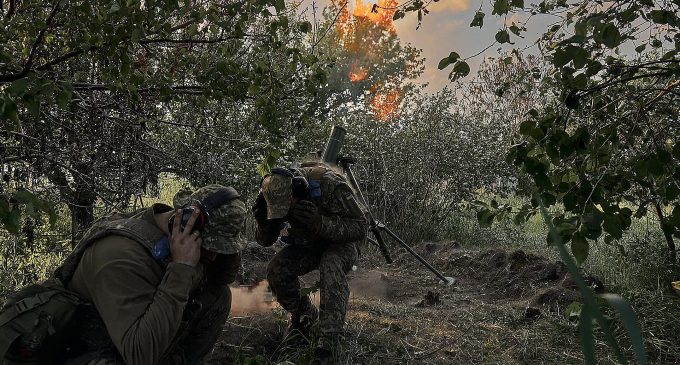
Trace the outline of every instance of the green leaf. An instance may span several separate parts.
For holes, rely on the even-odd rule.
[[[454,63],[459,59],[459,55],[455,52],[451,52],[448,57],[444,58],[440,61],[438,65],[438,69],[441,70],[445,68],[450,64]]]
[[[547,190],[552,188],[552,184],[548,176],[544,173],[539,173],[533,176],[536,186],[542,189]]]
[[[30,113],[34,116],[39,116],[40,112],[40,105],[41,105],[39,97],[36,95],[28,95],[23,97],[26,101],[27,107]]]
[[[483,209],[477,212],[477,219],[479,223],[481,228],[487,228],[491,227],[495,215],[494,213],[487,209]]]
[[[271,170],[271,168],[276,162],[281,155],[280,151],[272,150],[267,153],[267,154],[260,164],[258,164],[257,169],[258,173],[262,176],[269,174]]]
[[[477,11],[471,23],[470,22],[470,27],[474,27],[476,26],[482,28],[484,19],[485,13],[481,12],[482,11]]]
[[[585,37],[587,34],[588,25],[586,21],[580,21],[575,24],[574,29],[575,31],[575,35],[583,37]]]
[[[109,14],[113,14],[117,13],[121,9],[119,4],[117,2],[113,2],[109,10]]]
[[[301,32],[305,33],[309,33],[312,29],[312,24],[308,21],[304,21],[297,24]]]
[[[13,197],[19,202],[23,204],[32,203],[36,202],[38,200],[32,193],[27,190],[17,190],[13,195]]]
[[[676,141],[674,146],[673,147],[672,153],[673,157],[679,160],[680,160],[680,141]]]
[[[616,239],[622,239],[622,223],[620,218],[616,215],[608,214],[604,214],[604,221],[602,226],[605,232],[606,232],[610,235]]]
[[[587,259],[589,251],[589,244],[586,238],[579,231],[573,234],[571,241],[571,249],[572,253],[576,259],[576,260],[579,265],[583,263]]]
[[[552,62],[555,67],[562,67],[566,65],[573,59],[573,55],[569,51],[568,53],[568,48],[559,48],[553,53]]]
[[[660,162],[663,164],[667,164],[671,162],[672,158],[672,156],[670,152],[664,149],[658,149],[656,153]]]
[[[643,52],[646,48],[647,44],[643,44],[641,45],[636,47],[635,50],[638,54],[639,53]]]
[[[570,192],[566,194],[565,194],[562,200],[565,208],[568,211],[572,211],[577,208],[578,199],[577,197],[574,193]]]
[[[19,97],[24,95],[28,85],[28,79],[24,77],[15,81],[7,88],[7,92],[14,96],[18,96]]]
[[[497,32],[495,36],[496,41],[502,44],[505,43],[509,43],[510,41],[510,37],[508,32],[506,31],[508,30],[502,30],[498,32]]]
[[[405,17],[405,12],[401,10],[396,10],[393,16],[393,20],[397,20]]]
[[[320,285],[321,285],[319,281],[317,281],[313,286],[309,287],[305,287],[300,289],[300,296],[307,296],[320,290]]]
[[[0,99],[1,104],[0,105],[0,120],[5,119],[14,121],[18,121],[18,111],[16,103],[12,100],[8,98]]]
[[[600,33],[601,38],[601,43],[602,43],[609,48],[614,48],[618,46],[621,42],[621,36],[618,27],[612,23],[606,23]]]
[[[511,5],[518,8],[524,8],[524,0],[511,0]]]
[[[669,223],[677,227],[680,227],[680,205],[676,205],[673,210],[671,215],[668,218]]]
[[[673,12],[666,10],[652,10],[649,14],[653,22],[659,24],[675,24],[677,21],[677,16]]]
[[[567,318],[571,320],[579,318],[581,315],[583,306],[580,302],[576,301],[574,302],[573,302],[565,309],[564,313]]]
[[[509,1],[507,0],[495,0],[492,15],[502,15],[508,13],[510,7],[509,5]]]
[[[641,328],[638,323],[637,318],[632,308],[629,303],[619,296],[614,294],[602,294],[600,297],[604,299],[616,309],[632,344],[636,360],[638,364],[648,364],[647,354],[641,332]]]
[[[585,237],[594,240],[598,238],[602,233],[602,229],[601,224],[603,220],[603,215],[597,211],[592,213],[585,213],[582,217],[582,222],[581,231]]]
[[[534,121],[530,120],[526,120],[520,124],[519,131],[520,134],[528,136],[532,130],[536,128],[536,124]]]
[[[579,325],[580,339],[583,355],[584,353],[584,364],[593,365],[597,364],[595,353],[595,345],[593,331],[593,312],[590,304],[585,304],[580,312]]]
[[[3,217],[1,217],[4,224],[6,230],[10,233],[14,234],[18,234],[20,230],[20,220],[21,214],[19,209],[15,208],[10,211]]]
[[[647,165],[649,172],[656,176],[660,176],[661,175],[665,172],[663,164],[657,156],[652,155],[647,162]]]
[[[67,90],[62,90],[62,91],[58,93],[56,97],[56,101],[57,105],[61,108],[66,108],[71,100],[72,96],[71,92]]]
[[[457,61],[450,75],[449,76],[450,79],[454,80],[458,78],[467,76],[470,72],[470,66],[464,61],[460,60],[458,61]]]
[[[580,69],[587,65],[590,57],[590,53],[585,49],[581,47],[575,47],[576,49],[574,53],[573,54],[573,62],[574,66],[576,69]]]

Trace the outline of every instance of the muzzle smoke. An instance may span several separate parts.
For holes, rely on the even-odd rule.
[[[247,286],[231,287],[232,295],[232,301],[231,305],[230,316],[241,316],[249,314],[254,314],[267,312],[279,307],[268,288],[268,284],[267,280],[263,280],[255,286]]]
[[[262,280],[255,286],[247,286],[231,287],[232,295],[232,301],[230,315],[231,317],[265,313],[280,307],[276,299],[269,290],[267,280]],[[388,298],[388,284],[380,272],[371,271],[360,277],[355,277],[350,280],[350,298]],[[310,294],[311,301],[317,306],[319,305],[320,293],[317,291]]]

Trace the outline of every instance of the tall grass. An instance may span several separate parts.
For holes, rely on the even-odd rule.
[[[591,243],[588,257],[582,266],[584,270],[604,281],[608,286],[621,291],[650,290],[667,290],[669,281],[680,280],[680,272],[674,272],[668,258],[668,248],[655,215],[649,214],[639,219],[634,219],[629,230],[625,231],[622,239],[606,244],[603,238]],[[495,223],[489,228],[481,228],[477,222],[474,209],[467,207],[447,220],[443,234],[457,241],[464,247],[483,249],[490,248],[499,248],[529,250],[552,259],[557,259],[556,250],[547,244],[548,230],[539,215],[534,215],[524,224],[517,226],[509,219]],[[520,197],[495,198],[501,202],[519,206],[522,201]],[[553,207],[552,213],[559,211],[560,207]]]

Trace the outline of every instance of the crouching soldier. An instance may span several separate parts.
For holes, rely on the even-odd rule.
[[[315,353],[314,365],[331,363],[341,347],[349,295],[349,287],[346,275],[350,271],[358,256],[357,244],[364,241],[368,228],[364,212],[346,178],[323,163],[311,163],[299,169],[291,170],[276,168],[262,180],[260,193],[253,207],[253,211],[258,225],[256,235],[257,241],[265,247],[277,242],[284,227],[288,233],[280,239],[286,244],[269,263],[267,277],[271,289],[282,307],[291,313],[289,330],[297,330],[306,335],[311,325],[318,319],[321,333]],[[316,269],[320,271],[320,306],[318,311],[307,296],[301,296],[298,277]]]
[[[175,208],[162,204],[156,204],[131,215],[104,219],[95,223],[57,272],[57,277],[66,284],[66,288],[80,296],[85,304],[78,309],[66,364],[199,364],[211,350],[229,313],[231,296],[228,284],[234,280],[240,265],[240,254],[244,241],[241,235],[246,209],[238,194],[233,188],[209,184],[193,193],[179,194],[175,197]]]

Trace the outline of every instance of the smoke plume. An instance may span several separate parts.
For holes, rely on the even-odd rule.
[[[278,307],[278,304],[272,296],[268,288],[268,282],[264,280],[252,287],[248,286],[231,287],[232,297],[230,316],[241,316],[251,314],[263,313],[268,312]]]

